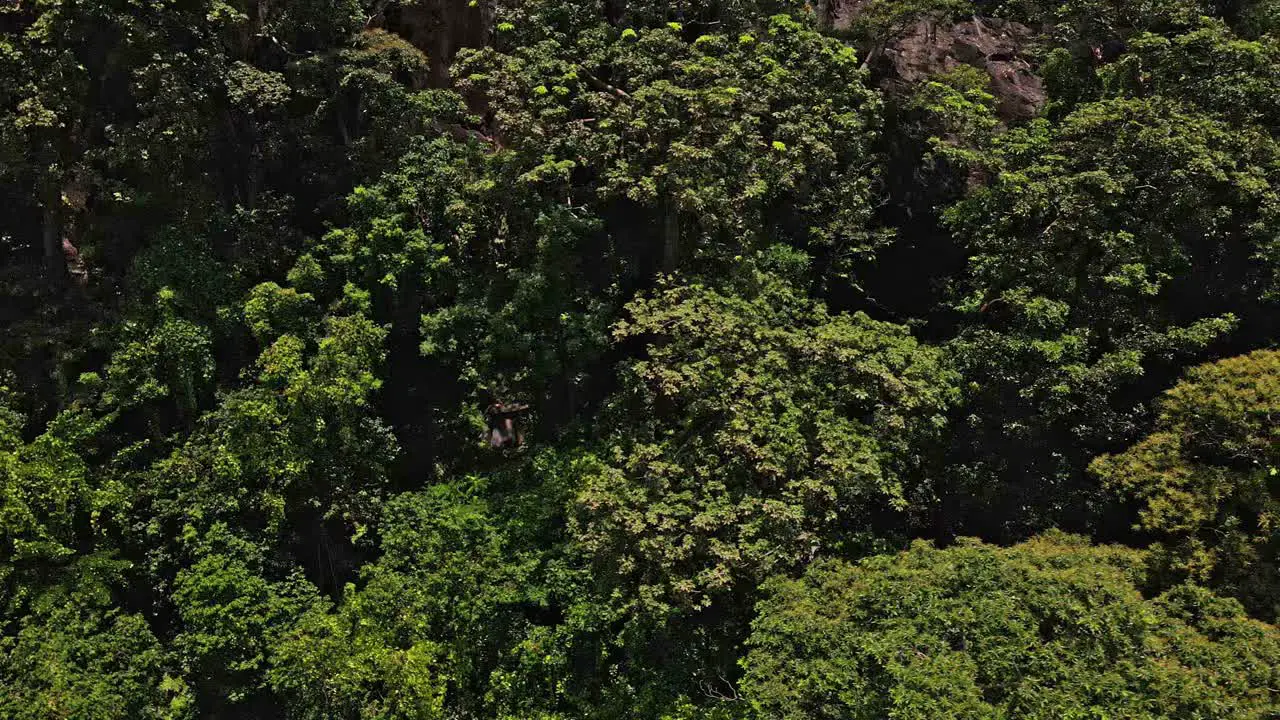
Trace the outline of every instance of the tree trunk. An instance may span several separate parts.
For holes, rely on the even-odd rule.
[[[62,249],[61,199],[58,192],[54,190],[46,193],[43,216],[42,239],[43,258],[48,279],[53,283],[59,283],[65,278],[65,261]]]
[[[815,4],[815,13],[819,27],[824,30],[830,30],[834,23],[834,9],[831,0],[818,0]]]
[[[680,252],[680,238],[679,215],[678,207],[673,200],[669,199],[663,203],[663,256],[662,271],[666,274],[673,274],[677,268]]]
[[[616,26],[622,24],[626,16],[627,6],[627,0],[606,0],[605,5],[605,10],[606,20],[611,24]]]

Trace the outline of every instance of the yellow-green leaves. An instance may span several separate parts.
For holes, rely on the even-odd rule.
[[[1181,587],[1150,600],[1141,595],[1143,554],[1117,546],[1091,547],[1084,538],[1052,533],[1006,549],[967,539],[943,550],[919,540],[902,554],[877,556],[853,565],[841,562],[818,563],[800,579],[775,578],[753,624],[741,693],[761,716],[813,720],[891,717],[930,720],[1015,717],[1042,720],[1070,717],[1168,717],[1180,715],[1264,720],[1278,709],[1274,683],[1280,661],[1280,630],[1247,618],[1238,604],[1197,587]]]
[[[1280,462],[1280,352],[1262,351],[1193,368],[1184,380],[1161,396],[1155,431],[1123,453],[1099,457],[1090,468],[1112,491],[1139,503],[1141,528],[1157,535],[1164,543],[1159,557],[1175,579],[1188,576],[1199,582],[1209,582],[1239,597],[1263,616],[1274,617],[1280,604],[1280,587],[1272,570],[1280,563],[1280,495],[1274,486],[1274,469]]]
[[[621,586],[645,599],[637,609],[646,613],[701,608],[745,590],[772,570],[801,566],[816,553],[842,546],[877,514],[907,510],[917,489],[919,452],[933,440],[953,395],[952,378],[934,349],[918,344],[903,328],[856,315],[833,315],[777,278],[765,276],[758,295],[727,295],[700,285],[671,288],[630,305],[631,318],[614,330],[618,342],[646,339],[647,356],[622,368],[623,389],[611,402],[610,450],[601,455],[606,463],[587,474],[574,511],[576,535]]]

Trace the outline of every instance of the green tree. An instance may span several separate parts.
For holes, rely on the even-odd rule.
[[[485,704],[488,675],[522,623],[517,608],[526,599],[527,566],[508,544],[479,488],[460,483],[402,495],[389,502],[382,523],[382,558],[364,568],[359,587],[348,586],[339,608],[317,607],[292,619],[272,651],[271,686],[287,697],[296,717],[429,718],[479,714]]]
[[[473,470],[484,425],[481,410],[493,400],[528,402],[533,408],[532,429],[541,414],[549,422],[548,436],[581,406],[586,375],[605,347],[607,328],[617,312],[611,273],[619,266],[613,244],[599,234],[599,223],[589,211],[559,203],[539,177],[528,175],[529,159],[513,151],[492,152],[481,140],[421,139],[396,168],[368,187],[358,187],[349,200],[350,225],[331,231],[310,246],[290,274],[291,289],[324,303],[339,302],[352,292],[364,299],[371,317],[387,327],[390,371],[407,387],[407,397],[388,398],[383,407],[416,440],[405,448],[416,457],[405,466],[441,478],[435,465],[464,473]]]
[[[1273,131],[1280,126],[1280,108],[1275,91],[1280,82],[1280,40],[1268,37],[1250,41],[1236,36],[1225,22],[1205,18],[1198,27],[1173,36],[1145,33],[1129,40],[1127,54],[1102,71],[1104,83],[1112,93],[1139,96],[1154,94],[1172,98],[1227,119],[1234,124],[1267,128]]]
[[[77,565],[77,561],[102,549],[98,544],[119,530],[118,522],[130,504],[126,487],[93,475],[82,454],[86,437],[95,427],[86,413],[66,412],[42,436],[27,444],[21,437],[22,416],[0,405],[0,607],[13,618],[21,617],[32,603],[50,589],[75,580],[81,569],[92,571],[90,567]]]
[[[832,314],[779,278],[764,275],[759,287],[737,296],[697,285],[670,288],[629,305],[630,317],[614,330],[618,340],[643,339],[647,356],[622,368],[623,389],[609,401],[610,431],[597,468],[585,480],[574,517],[582,540],[607,571],[635,589],[637,604],[705,609],[719,594],[752,584],[778,569],[797,567],[819,552],[857,546],[883,512],[914,510],[913,501],[929,498],[928,446],[937,436],[954,389],[937,350],[918,344],[905,329],[861,315]]]
[[[1280,614],[1280,583],[1275,579],[1280,562],[1280,414],[1280,351],[1261,351],[1191,369],[1180,383],[1161,396],[1155,431],[1125,452],[1098,458],[1090,467],[1109,489],[1139,504],[1139,528],[1161,539],[1157,559],[1176,579],[1191,578],[1242,598],[1251,609],[1270,619]]]
[[[1061,2],[1038,0],[1003,0],[995,3],[997,14],[1015,18],[1029,24],[1043,24],[1051,40],[1080,54],[1108,40],[1124,37],[1146,30],[1154,32],[1176,32],[1194,25],[1203,17],[1217,14],[1216,0],[1068,0]]]
[[[351,576],[358,561],[353,542],[375,523],[389,491],[388,468],[398,452],[395,438],[377,415],[370,398],[379,389],[385,332],[361,313],[359,293],[333,308],[348,313],[322,316],[312,299],[268,285],[251,295],[246,314],[264,346],[250,385],[224,395],[214,410],[204,414],[192,428],[172,450],[147,465],[148,447],[111,469],[136,488],[134,521],[139,535],[130,540],[176,615],[172,644],[202,708],[215,713],[274,712],[270,699],[259,692],[273,635],[317,598],[316,589],[337,590]],[[306,331],[301,337],[286,332],[302,324]]]
[[[642,275],[684,269],[715,273],[736,256],[782,241],[813,251],[836,273],[849,272],[851,262],[864,259],[883,239],[868,229],[875,172],[869,144],[878,120],[878,103],[852,50],[790,15],[774,15],[735,35],[712,31],[692,38],[679,23],[653,28],[586,27],[567,37],[555,36],[505,50],[491,49],[460,58],[460,90],[486,95],[502,143],[542,162],[527,173],[553,183],[568,205],[585,205],[607,220],[624,217],[652,224],[658,231],[624,240],[637,245],[631,260]]]
[[[154,635],[145,617],[118,606],[117,597],[127,593],[133,566],[116,548],[133,498],[125,485],[90,468],[94,437],[103,425],[80,407],[63,412],[36,440],[24,442],[19,433],[23,419],[7,407],[0,409],[0,559],[0,681],[5,689],[0,695],[0,716],[19,718],[78,717],[91,718],[185,718],[192,707],[185,683],[171,675],[166,649]]]
[[[855,565],[836,561],[817,564],[800,579],[775,579],[754,623],[740,692],[761,717],[814,720],[825,718],[1183,718],[1266,718],[1276,713],[1280,630],[1245,617],[1239,604],[1194,586],[1181,586],[1150,600],[1140,593],[1143,553],[1119,547],[1091,547],[1081,538],[1053,533],[1007,549],[967,540],[944,550],[919,541],[903,554],[870,558]]]
[[[1274,141],[1262,132],[1242,130],[1163,98],[1116,100],[1082,106],[1056,126],[1042,120],[1003,135],[995,145],[999,173],[992,183],[950,209],[946,219],[971,256],[955,308],[966,315],[965,327],[951,346],[968,381],[968,433],[961,438],[972,460],[960,460],[961,504],[970,496],[994,503],[1006,517],[1006,530],[1084,521],[1097,495],[1081,482],[1088,458],[1136,434],[1142,383],[1150,384],[1180,358],[1189,357],[1230,332],[1245,313],[1251,315],[1273,280],[1274,268],[1260,259],[1280,205],[1272,183],[1276,155]],[[1001,473],[1009,480],[990,484],[990,472]]]
[[[183,682],[165,673],[165,651],[141,615],[64,600],[64,605],[28,618],[14,635],[0,639],[0,679],[5,689],[0,695],[0,715],[17,720],[45,720],[49,718],[84,718],[88,720],[113,720],[126,717],[150,720],[178,720],[195,717],[190,695]]]
[[[679,692],[702,696],[710,686],[725,691],[719,675],[732,675],[735,653],[757,583],[773,572],[802,567],[819,553],[860,553],[905,529],[933,494],[928,462],[953,393],[952,378],[937,350],[918,343],[904,328],[857,315],[831,313],[776,274],[763,273],[736,293],[700,285],[673,286],[634,301],[614,333],[619,342],[644,342],[644,355],[620,368],[621,389],[606,402],[605,434],[597,450],[574,463],[579,488],[570,505],[571,553],[590,563],[592,582],[579,591],[591,601],[579,608],[605,666],[623,665],[631,694],[611,688],[612,699],[660,715]]]

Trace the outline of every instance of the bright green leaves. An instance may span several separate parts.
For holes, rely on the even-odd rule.
[[[276,650],[278,667],[271,675],[273,689],[291,702],[291,717],[319,719],[336,717],[432,720],[445,717],[445,695],[449,680],[439,645],[429,641],[420,641],[402,649],[389,644],[379,635],[365,635],[359,621],[369,622],[369,618],[357,615],[363,608],[353,605],[351,610],[341,615],[309,614],[301,616]]]
[[[904,329],[856,315],[833,315],[774,279],[747,297],[724,295],[701,286],[673,288],[630,305],[631,319],[617,327],[618,340],[644,339],[648,356],[623,368],[623,389],[610,403],[613,431],[598,468],[589,470],[576,504],[575,523],[581,542],[618,582],[638,585],[640,605],[700,608],[743,583],[747,588],[773,569],[800,566],[817,552],[838,550],[856,542],[876,514],[901,510],[924,488],[920,462],[951,397],[950,377],[935,350],[917,344]]]
[[[763,18],[785,13],[798,17],[812,17],[812,5],[801,0],[690,0],[674,3],[657,0],[628,0],[621,2],[606,0],[557,0],[533,4],[497,2],[499,16],[511,20],[498,25],[499,31],[505,33],[520,32],[516,39],[530,46],[546,36],[577,32],[605,20],[622,30],[623,37],[630,39],[645,28],[662,28],[676,31],[711,28],[719,32],[737,31],[752,28]]]
[[[342,290],[351,299],[348,287],[364,293],[376,292],[379,298],[394,294],[403,285],[417,289],[430,280],[429,272],[448,260],[442,257],[444,247],[428,235],[421,223],[414,223],[406,213],[411,207],[397,206],[395,197],[389,197],[379,188],[356,187],[349,200],[349,208],[358,221],[354,227],[331,230],[313,248],[307,261],[321,261],[321,267],[329,266],[323,277],[325,296],[332,297]],[[340,277],[350,284],[346,287],[338,285]]]
[[[206,330],[180,316],[172,306],[173,292],[163,289],[157,298],[161,315],[156,324],[128,323],[123,327],[124,340],[105,369],[103,401],[109,408],[128,409],[162,401],[177,409],[189,423],[194,420],[202,394],[206,392],[214,370],[211,342]]]
[[[256,675],[265,669],[266,655],[272,651],[277,635],[290,620],[305,611],[309,602],[318,602],[313,589],[298,577],[287,582],[274,583],[263,577],[262,559],[251,545],[228,536],[226,527],[218,527],[200,541],[207,553],[189,567],[175,574],[171,599],[181,619],[182,631],[173,641],[173,649],[179,663],[205,700],[237,702],[252,696],[256,690]]]
[[[1280,495],[1275,491],[1280,449],[1280,353],[1263,351],[1195,368],[1160,400],[1155,432],[1125,452],[1097,459],[1090,468],[1113,490],[1141,503],[1140,527],[1167,541],[1161,556],[1176,576],[1208,581],[1240,597],[1261,614],[1272,618],[1280,605],[1280,591],[1274,578],[1280,550]]]
[[[377,367],[384,355],[383,342],[386,336],[386,331],[360,315],[328,317],[325,322],[326,334],[318,343],[312,367],[308,374],[291,379],[297,397],[317,409],[324,409],[333,413],[347,409],[357,410],[366,407],[370,394],[381,386]]]
[[[1223,22],[1206,20],[1199,28],[1173,37],[1145,34],[1130,41],[1129,55],[1104,70],[1104,80],[1109,89],[1137,96],[1153,93],[1175,98],[1240,124],[1254,124],[1272,128],[1280,127],[1280,108],[1276,89],[1280,82],[1280,47],[1275,39],[1246,40],[1236,37]]]
[[[953,70],[936,76],[922,83],[906,99],[901,109],[910,124],[903,129],[918,140],[926,140],[940,157],[961,163],[977,161],[977,156],[972,149],[984,147],[989,143],[999,123],[994,111],[995,98],[989,91],[990,78],[981,71],[966,64]]]
[[[190,699],[183,683],[166,675],[166,653],[142,615],[126,612],[115,603],[133,575],[134,563],[121,557],[129,516],[134,510],[134,489],[94,463],[101,437],[112,418],[102,419],[75,405],[59,414],[40,436],[27,443],[21,438],[22,418],[5,407],[0,410],[0,612],[0,685],[0,715],[17,718],[74,717],[97,718],[134,717],[186,718]]]
[[[0,683],[6,689],[0,695],[0,715],[17,720],[44,720],[52,717],[83,718],[87,720],[114,720],[122,717],[177,720],[194,717],[192,700],[184,683],[164,673],[165,651],[141,615],[70,603],[44,615],[29,617],[14,635],[0,639]]]
[[[105,425],[76,408],[63,413],[33,442],[23,443],[19,434],[22,419],[5,409],[0,417],[0,608],[2,612],[0,646],[0,715],[33,719],[54,716],[97,718],[135,717],[182,718],[190,702],[183,684],[164,675],[166,654],[142,615],[123,612],[112,601],[126,584],[133,563],[118,558],[119,536],[132,505],[132,493],[126,485],[89,465],[93,437]]]
[[[975,253],[973,265],[978,284],[987,289],[972,304],[996,302],[1003,292],[1025,286],[1035,297],[1092,297],[1103,304],[1087,309],[1092,313],[1107,312],[1112,298],[1136,294],[1107,281],[1118,272],[1145,281],[1127,285],[1139,295],[1150,295],[1148,282],[1164,284],[1189,271],[1194,258],[1231,236],[1247,244],[1275,200],[1266,179],[1275,155],[1273,146],[1261,139],[1241,138],[1224,125],[1165,101],[1119,101],[1083,106],[1046,137],[1039,128],[1015,131],[998,148],[1005,172],[991,188],[983,190],[951,212],[952,225],[969,241]],[[1019,243],[1029,243],[1036,238],[1028,252],[1013,252]],[[1089,283],[1112,284],[1110,291]]]
[[[833,562],[816,565],[800,580],[776,580],[754,623],[742,692],[763,717],[814,720],[829,718],[995,718],[1132,717],[1266,718],[1280,702],[1274,689],[1280,655],[1280,636],[1274,628],[1245,618],[1238,604],[1193,587],[1179,588],[1150,601],[1138,593],[1142,553],[1117,547],[1089,547],[1082,538],[1053,534],[1007,549],[966,541],[942,551],[920,541],[904,554],[871,558],[856,565]]]
[[[422,718],[443,717],[447,689],[450,709],[476,712],[486,699],[484,685],[477,685],[493,667],[518,618],[509,607],[525,600],[525,567],[514,557],[478,489],[463,483],[402,495],[388,503],[384,517],[383,558],[365,569],[360,587],[349,586],[340,607],[328,610],[318,606],[292,620],[277,646],[269,679],[273,687],[289,699],[301,717]]]
[[[173,453],[152,466],[140,491],[149,515],[145,526],[152,549],[147,558],[152,571],[172,583],[172,596],[181,624],[174,646],[202,704],[255,702],[274,633],[316,600],[316,585],[333,589],[350,577],[354,539],[376,520],[389,489],[388,469],[399,447],[373,409],[372,397],[381,385],[386,331],[361,314],[330,315],[319,321],[311,297],[266,284],[253,291],[245,311],[258,338],[271,341],[258,359],[259,383],[227,394]],[[293,328],[308,335],[279,334]]]
[[[378,389],[385,331],[358,315],[327,318],[326,333],[311,347],[291,334],[280,337],[261,357],[263,387],[245,389],[226,396],[184,446],[156,467],[155,490],[174,504],[171,511],[209,521],[221,518],[241,527],[248,516],[256,519],[246,526],[273,534],[283,531],[284,511],[319,511],[322,515],[343,517],[349,522],[368,522],[383,491],[385,468],[395,454],[395,441],[372,413],[369,396]]]
[[[5,408],[0,419],[0,606],[7,612],[19,612],[32,603],[58,605],[69,587],[80,586],[80,592],[101,597],[127,564],[110,560],[109,541],[119,530],[120,517],[129,510],[130,493],[124,485],[91,470],[84,457],[89,449],[88,439],[103,426],[79,410],[68,410],[58,417],[44,434],[27,444],[20,439],[21,417]]]
[[[316,322],[316,311],[315,298],[308,293],[300,292],[293,288],[283,288],[273,282],[268,282],[254,288],[245,302],[244,309],[245,320],[254,336],[260,342],[269,342],[283,335],[306,336]]]
[[[94,506],[91,496],[86,493],[86,467],[73,446],[55,436],[45,436],[32,445],[23,444],[20,434],[22,418],[6,408],[0,431],[3,435],[2,455],[4,484],[2,517],[5,545],[5,577],[13,572],[13,563],[56,563],[74,552],[63,543],[71,543],[75,534],[74,519],[79,505]]]

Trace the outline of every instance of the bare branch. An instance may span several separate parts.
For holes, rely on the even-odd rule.
[[[623,90],[607,83],[601,80],[585,70],[580,68],[579,73],[590,85],[603,92],[611,94],[620,99],[629,99],[630,95]]]

